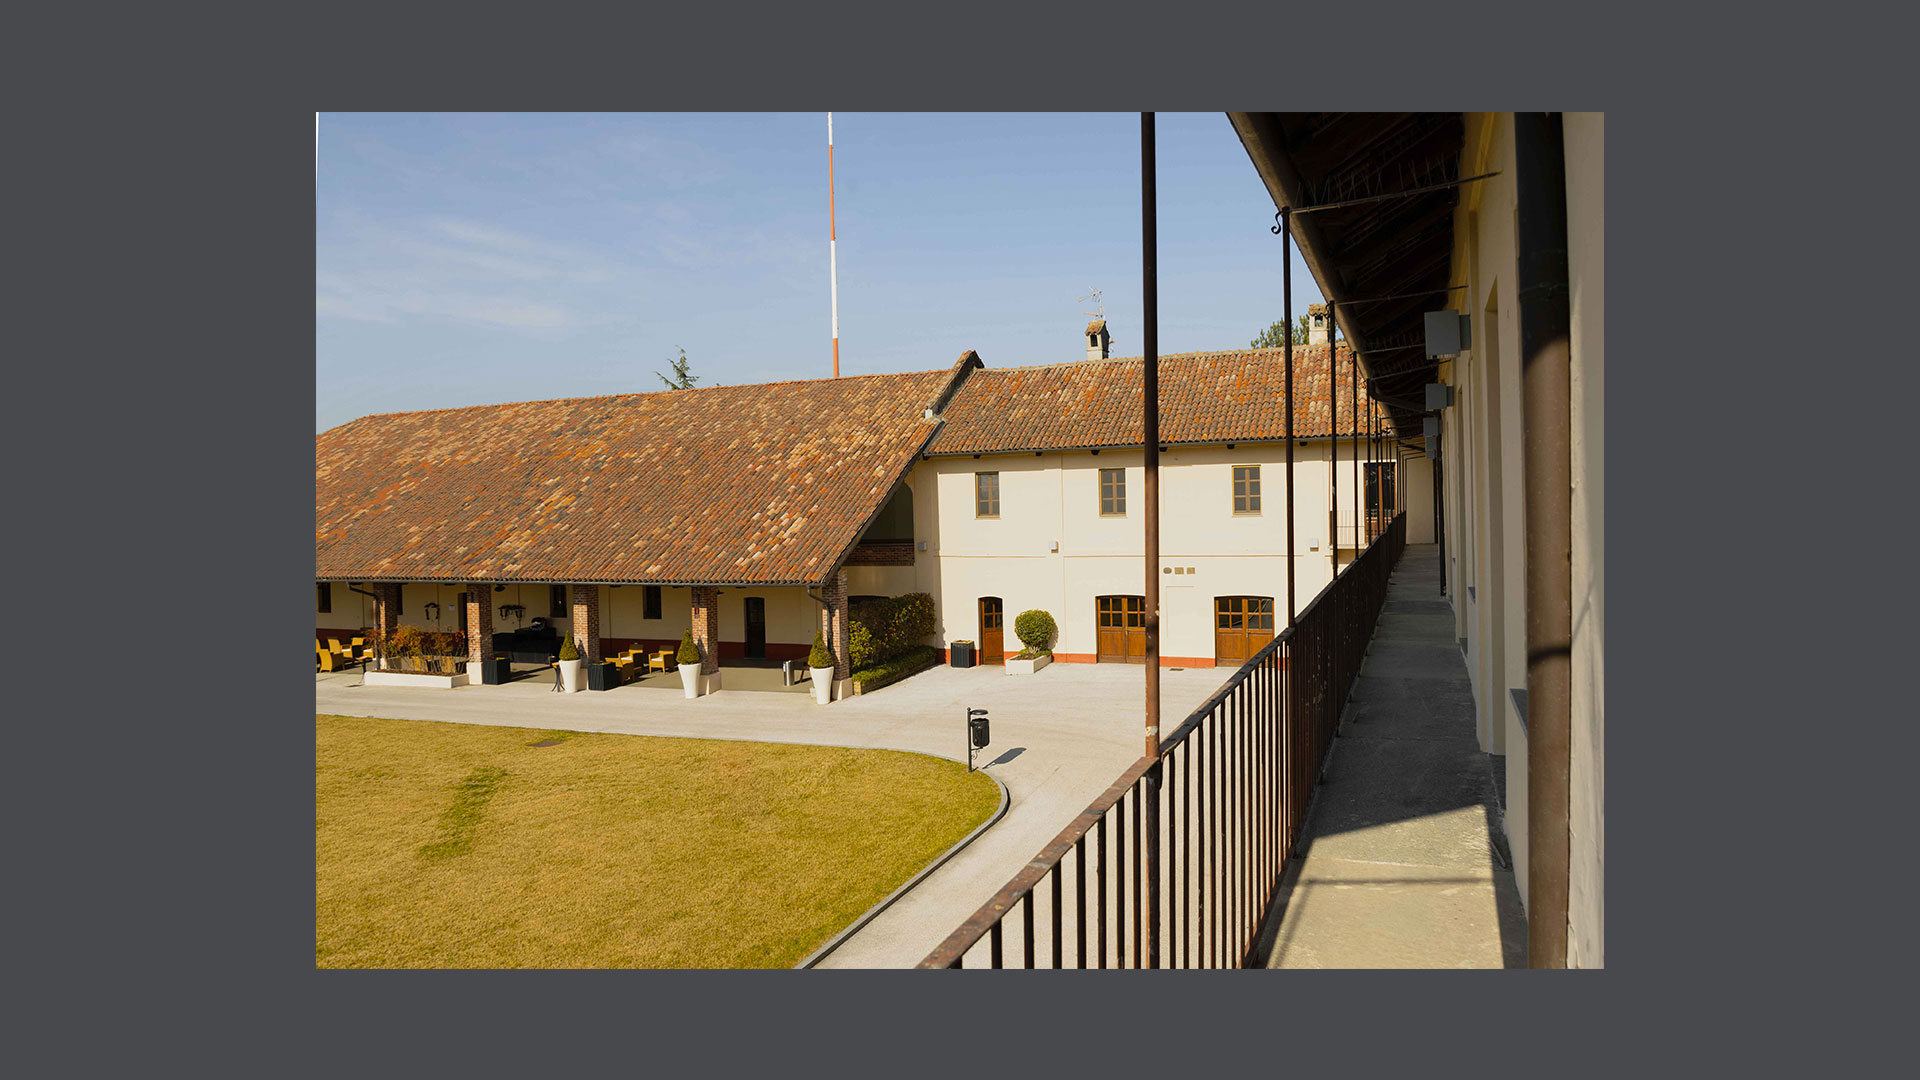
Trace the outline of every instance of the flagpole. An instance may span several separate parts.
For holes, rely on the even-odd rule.
[[[832,315],[832,338],[833,378],[839,378],[839,346],[837,300],[837,226],[835,215],[833,149],[832,115],[829,111],[828,117],[829,194],[830,198],[830,268]]]

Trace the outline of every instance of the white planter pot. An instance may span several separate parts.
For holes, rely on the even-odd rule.
[[[701,679],[700,666],[697,662],[693,664],[682,664],[677,668],[683,686],[684,696],[688,699],[693,699],[699,696]]]
[[[1051,663],[1051,657],[1041,656],[1028,660],[1010,658],[1005,661],[1005,670],[1007,675],[1032,675]]]
[[[581,670],[584,665],[584,661],[580,659],[558,661],[564,691],[568,693],[578,692],[581,687]]]
[[[816,703],[824,705],[831,703],[835,669],[831,667],[821,668],[813,668],[809,667]]]

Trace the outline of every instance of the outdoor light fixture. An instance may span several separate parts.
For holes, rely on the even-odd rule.
[[[496,584],[493,590],[497,593],[505,591],[506,586],[503,584]]]

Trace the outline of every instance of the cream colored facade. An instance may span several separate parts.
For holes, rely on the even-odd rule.
[[[1472,347],[1441,368],[1440,378],[1454,387],[1454,404],[1443,412],[1441,473],[1447,586],[1473,687],[1482,749],[1505,756],[1508,788],[1505,827],[1523,897],[1527,888],[1527,734],[1511,691],[1526,686],[1525,578],[1527,553],[1523,539],[1521,355],[1515,285],[1517,239],[1512,114],[1467,114],[1462,174],[1501,174],[1466,187],[1456,212],[1453,283],[1465,286],[1465,308],[1473,317]],[[1603,966],[1604,743],[1603,192],[1604,127],[1601,113],[1566,113],[1564,119],[1571,300],[1573,586],[1568,964],[1572,966]],[[1409,540],[1414,541],[1422,488],[1416,474],[1409,484]]]
[[[1001,598],[1006,618],[1004,649],[1018,652],[1013,617],[1026,609],[1048,610],[1059,626],[1056,660],[1092,662],[1098,654],[1096,603],[1101,595],[1144,595],[1143,541],[1144,455],[1139,449],[933,457],[918,464],[906,481],[913,493],[917,561],[909,568],[849,568],[849,593],[922,591],[936,598],[937,642],[980,641],[979,602],[984,596]],[[1285,444],[1173,447],[1161,454],[1161,652],[1164,664],[1210,665],[1215,657],[1214,602],[1220,595],[1273,597],[1275,612],[1283,612],[1286,593]],[[1295,600],[1301,609],[1331,580],[1329,442],[1323,439],[1297,444],[1294,464]],[[1355,443],[1343,440],[1338,467],[1339,524],[1345,566],[1352,541]],[[1259,465],[1263,498],[1257,515],[1233,512],[1233,468]],[[1126,473],[1126,514],[1101,515],[1100,470],[1118,468]],[[1000,515],[982,518],[975,513],[975,475],[999,473]],[[1360,462],[1370,460],[1364,439],[1357,446]]]

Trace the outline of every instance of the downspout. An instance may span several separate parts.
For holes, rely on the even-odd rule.
[[[1571,614],[1570,324],[1565,166],[1562,116],[1558,113],[1515,113],[1514,122],[1518,286],[1523,402],[1523,452],[1528,720],[1529,963],[1534,968],[1565,968],[1567,955],[1570,845],[1569,828]]]

